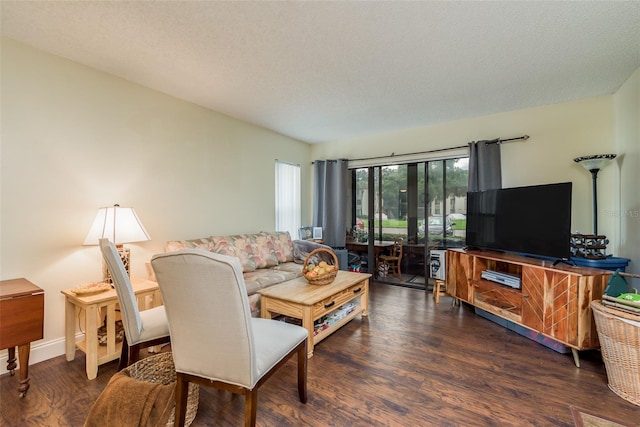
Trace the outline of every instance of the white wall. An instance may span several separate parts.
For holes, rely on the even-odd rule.
[[[620,256],[635,260],[627,271],[640,273],[640,136],[640,67],[616,93],[614,97],[616,153],[620,153],[616,160],[620,170],[619,181],[619,197],[620,203],[618,208],[606,213],[614,217],[619,226],[620,240]],[[635,287],[640,289],[640,280],[634,280]]]
[[[23,276],[45,289],[45,338],[33,346],[31,363],[63,353],[63,298],[59,291],[101,279],[101,259],[98,248],[81,246],[98,207],[116,204],[135,207],[153,241],[131,245],[133,275],[145,276],[144,262],[162,250],[165,240],[274,229],[274,159],[301,164],[303,222],[311,220],[312,188],[310,163],[311,159],[354,158],[410,152],[461,145],[473,140],[530,135],[529,142],[503,145],[504,186],[565,181],[574,182],[573,230],[591,230],[591,183],[589,174],[571,160],[578,155],[614,152],[625,156],[598,175],[600,211],[636,212],[640,210],[638,137],[640,72],[636,71],[618,94],[430,126],[312,146],[205,109],[9,40],[2,38],[1,61],[0,280]],[[638,217],[602,214],[599,231],[611,237],[613,253],[632,258],[636,271],[640,262]]]
[[[312,159],[347,158],[358,158],[415,152],[439,148],[456,147],[475,140],[518,137],[526,134],[530,136],[529,141],[508,143],[502,146],[503,186],[508,187],[569,181],[573,183],[572,214],[572,230],[587,233],[592,232],[592,183],[590,173],[574,162],[573,158],[585,155],[615,152],[613,96],[603,96],[566,103],[538,107],[388,133],[337,141],[312,147]],[[602,213],[617,209],[619,202],[617,197],[618,179],[621,170],[628,168],[638,169],[638,160],[620,166],[612,165],[600,172],[598,178],[599,234],[606,234],[611,242],[608,247],[608,251],[617,255],[621,252],[618,232],[619,218]],[[640,197],[637,193],[627,195],[637,205]],[[633,261],[640,264],[640,259],[636,256]]]
[[[132,274],[146,278],[145,263],[155,253],[162,252],[166,240],[203,237],[212,235],[273,230],[275,226],[275,158],[300,164],[303,188],[307,187],[310,174],[310,145],[196,106],[81,65],[31,48],[11,40],[2,39],[1,160],[0,279],[26,277],[45,290],[45,337],[33,346],[32,362],[63,353],[64,313],[62,290],[101,279],[101,257],[98,247],[81,246],[99,206],[133,206],[153,239],[149,242],[127,245],[132,250]],[[304,218],[309,217],[309,196],[306,191],[302,196]]]

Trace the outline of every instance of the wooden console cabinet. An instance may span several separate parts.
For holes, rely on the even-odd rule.
[[[611,271],[573,266],[561,263],[554,266],[552,262],[510,254],[487,251],[467,251],[460,249],[449,249],[447,253],[446,285],[448,294],[494,315],[542,334],[571,348],[575,363],[579,367],[578,351],[599,348],[598,336],[590,304],[592,300],[601,299]],[[491,270],[513,275],[521,278],[521,290],[483,279],[481,275],[484,270]]]

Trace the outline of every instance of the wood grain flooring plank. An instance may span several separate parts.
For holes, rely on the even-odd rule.
[[[299,402],[296,384],[296,361],[291,359],[260,388],[258,395],[257,426],[361,427],[382,426],[574,426],[569,405],[587,408],[603,417],[614,418],[631,424],[640,419],[640,408],[620,398],[608,389],[606,374],[599,351],[581,352],[581,368],[575,368],[571,354],[558,353],[475,314],[470,306],[452,307],[450,298],[444,296],[436,306],[430,293],[420,290],[375,283],[371,283],[370,314],[365,318],[357,317],[317,345],[308,366],[308,401],[306,405]],[[30,366],[31,388],[25,399],[18,399],[17,376],[0,375],[0,426],[81,426],[90,408],[116,370],[117,361],[100,366],[97,379],[90,381],[86,378],[84,353],[78,351],[74,361],[68,363],[63,356]],[[227,392],[201,387],[198,414],[192,426],[243,426],[244,398]]]

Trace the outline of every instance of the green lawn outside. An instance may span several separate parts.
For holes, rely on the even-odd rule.
[[[392,219],[390,220],[386,220],[382,221],[382,227],[389,228],[402,228],[407,229],[407,220],[402,220]],[[452,221],[456,230],[462,230],[466,229],[466,219],[456,219]],[[369,220],[363,220],[364,227],[366,228]],[[378,221],[373,222],[377,227]]]
[[[452,221],[456,230],[462,230],[466,229],[466,219],[456,219]]]

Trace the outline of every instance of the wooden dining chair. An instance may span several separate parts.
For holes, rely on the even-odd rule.
[[[400,279],[402,278],[401,269],[401,265],[403,250],[403,238],[396,238],[393,245],[391,249],[391,254],[387,255],[382,255],[379,257],[381,262],[385,266],[385,270],[387,270],[396,277]]]
[[[308,330],[299,326],[275,320],[251,317],[246,287],[238,258],[200,250],[189,249],[180,251],[154,255],[151,261],[166,307],[171,335],[172,350],[177,376],[175,426],[184,425],[188,383],[195,383],[216,388],[245,396],[245,427],[255,426],[257,409],[257,390],[270,376],[292,356],[297,355],[297,381],[299,398],[302,403],[307,403],[307,350]]]
[[[112,278],[118,299],[124,330],[121,355],[118,368],[119,371],[139,360],[140,350],[146,348],[169,343],[170,339],[168,322],[164,306],[159,306],[146,310],[140,311],[128,274],[114,244],[104,237],[99,240],[100,249]]]

